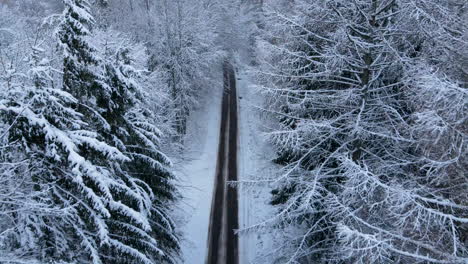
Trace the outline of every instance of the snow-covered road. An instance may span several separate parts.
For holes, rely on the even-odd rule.
[[[239,229],[238,206],[238,188],[227,187],[227,181],[237,181],[238,177],[238,118],[237,93],[235,75],[233,67],[230,63],[226,62],[223,66],[224,84],[224,91],[222,103],[219,149],[217,163],[217,167],[215,187],[215,193],[213,199],[210,218],[209,237],[209,249],[207,259],[207,264],[238,264],[238,237],[234,232]]]
[[[204,264],[206,260],[208,243],[209,220],[214,190],[220,128],[222,91],[223,87],[221,81],[223,72],[219,71],[220,81],[218,86],[209,91],[201,101],[200,108],[192,114],[189,120],[187,140],[191,144],[188,148],[187,161],[181,164],[182,168],[180,175],[186,187],[183,191],[184,198],[182,206],[186,213],[181,226],[185,239],[182,244],[183,264]],[[241,69],[237,71],[237,85],[239,101],[239,147],[238,151],[239,159],[239,167],[238,176],[240,181],[255,181],[270,174],[272,166],[266,154],[272,151],[263,141],[260,131],[261,118],[255,106],[261,105],[262,99],[254,90],[245,71]],[[272,208],[267,204],[270,197],[268,186],[260,184],[241,184],[238,191],[239,199],[239,220],[240,230],[256,224],[270,215]],[[239,264],[258,263],[269,263],[266,257],[256,258],[271,250],[271,237],[265,234],[252,233],[242,233],[239,238]]]

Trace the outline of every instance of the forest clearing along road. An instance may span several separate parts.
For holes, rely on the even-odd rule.
[[[226,62],[223,66],[223,75],[224,89],[221,108],[221,116],[219,142],[214,194],[213,196],[209,227],[207,264],[238,264],[239,260],[238,251],[239,251],[238,238],[234,231],[239,228],[238,209],[238,201],[237,188],[227,186],[227,181],[237,181],[238,163],[237,151],[238,149],[238,116],[237,97],[235,73],[233,67],[230,63]]]

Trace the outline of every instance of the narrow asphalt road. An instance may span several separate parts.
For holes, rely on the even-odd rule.
[[[232,187],[227,186],[227,181],[237,181],[237,166],[238,132],[237,97],[235,73],[233,67],[230,63],[226,62],[223,66],[224,90],[222,101],[220,130],[220,134],[214,193],[213,198],[210,219],[210,223],[208,239],[208,247],[207,264],[238,264],[238,238],[234,231],[239,228],[238,211],[238,200],[237,189]]]

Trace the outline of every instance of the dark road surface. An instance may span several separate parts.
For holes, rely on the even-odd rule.
[[[223,66],[224,90],[222,101],[220,131],[219,145],[214,194],[212,203],[208,241],[208,249],[207,264],[238,264],[238,238],[233,231],[239,228],[238,215],[238,202],[237,189],[232,187],[227,187],[227,181],[237,181],[237,158],[238,136],[237,97],[235,74],[232,65],[226,62]]]

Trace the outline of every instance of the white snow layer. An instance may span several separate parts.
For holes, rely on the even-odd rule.
[[[240,67],[237,73],[237,84],[239,99],[239,164],[239,180],[241,183],[239,186],[239,221],[241,233],[239,239],[239,264],[262,263],[273,263],[273,260],[269,259],[268,254],[272,249],[272,236],[264,232],[257,232],[253,231],[245,232],[241,231],[258,224],[273,214],[273,207],[268,204],[270,198],[271,198],[269,185],[262,180],[273,175],[273,166],[271,160],[273,150],[265,141],[261,131],[261,126],[266,121],[261,118],[260,113],[256,107],[262,105],[263,99],[261,95],[255,90],[254,85],[250,82],[248,74]]]
[[[188,161],[185,161],[181,164],[182,168],[180,177],[185,186],[181,192],[184,197],[182,207],[186,214],[181,227],[184,237],[182,244],[183,263],[188,264],[204,264],[207,251],[207,247],[208,229],[217,158],[219,135],[222,92],[222,81],[217,86],[210,89],[204,97],[200,101],[199,108],[192,112],[189,118],[186,139],[188,152],[187,157]],[[222,72],[218,74],[222,79]]]

